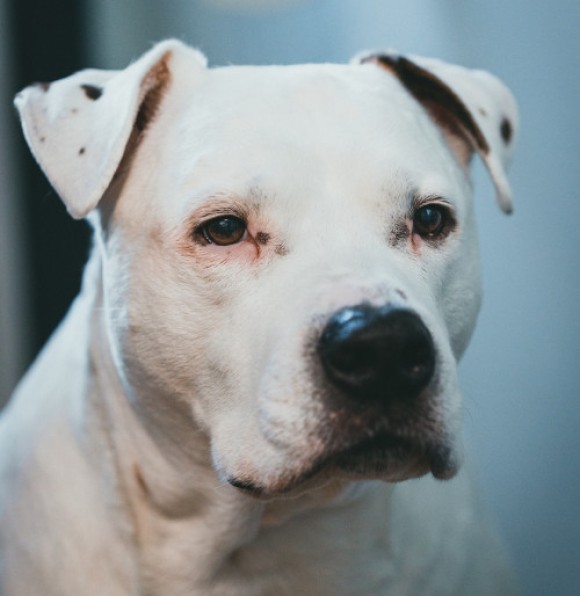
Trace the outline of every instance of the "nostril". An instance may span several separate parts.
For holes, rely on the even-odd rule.
[[[433,375],[435,363],[433,343],[430,335],[426,327],[413,323],[412,336],[405,341],[401,342],[401,350],[398,360],[400,373],[403,384],[412,388],[416,386],[422,386],[427,384]]]
[[[358,398],[382,398],[386,396],[411,397],[419,394],[430,381],[434,373],[435,363],[435,352],[431,335],[421,319],[412,311],[390,307],[378,308],[366,305],[341,309],[330,318],[321,336],[318,347],[322,365],[329,380],[349,394]]]
[[[323,358],[335,377],[349,384],[363,384],[367,379],[371,379],[375,374],[376,369],[380,364],[378,361],[378,355],[373,348],[359,342],[354,341],[348,342],[334,343],[324,351]]]

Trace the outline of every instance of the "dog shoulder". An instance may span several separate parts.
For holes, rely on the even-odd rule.
[[[114,545],[124,544],[115,534],[116,530],[103,501],[103,491],[108,489],[95,473],[96,455],[94,432],[83,423],[87,403],[89,359],[87,338],[92,302],[86,294],[78,298],[68,315],[21,382],[0,419],[0,594],[10,595],[27,593],[60,594],[69,593],[84,594],[86,585],[96,585],[116,567],[130,568],[123,550]],[[117,594],[117,578],[105,593]],[[78,578],[78,590],[67,583]],[[123,589],[119,594],[131,593]],[[94,576],[94,583],[87,579]]]

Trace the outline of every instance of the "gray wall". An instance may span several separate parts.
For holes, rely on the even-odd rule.
[[[10,32],[7,27],[6,4],[0,0],[0,409],[6,400],[22,372],[28,353],[27,345],[28,329],[28,322],[26,318],[26,276],[24,264],[25,241],[22,237],[23,225],[13,159],[14,150],[11,141],[17,132],[17,123],[13,116],[11,90],[12,72],[10,66],[11,51]]]
[[[549,3],[501,0],[409,0],[403,4],[380,0],[286,0],[281,8],[254,12],[228,12],[210,1],[93,0],[89,20],[94,65],[119,68],[163,36],[179,37],[203,49],[213,64],[315,61],[343,61],[362,48],[390,47],[489,69],[509,83],[520,103],[522,126],[519,150],[511,175],[516,201],[515,215],[506,219],[494,205],[492,188],[479,166],[475,173],[486,297],[476,335],[462,366],[468,435],[479,462],[482,482],[512,554],[528,595],[580,595],[580,367],[576,364],[580,334],[580,258],[580,209],[579,188],[580,120],[578,116],[580,39],[580,4],[575,0],[555,0]],[[0,138],[0,168],[4,171],[5,163]],[[7,274],[1,270],[3,289]]]
[[[580,220],[580,119],[578,113],[580,90],[580,35],[580,2],[561,0],[552,3],[495,0],[487,3],[465,2],[459,16],[462,27],[461,42],[468,59],[483,63],[508,79],[520,102],[522,127],[519,151],[511,176],[516,194],[516,212],[512,218],[500,219],[481,201],[480,224],[487,297],[477,334],[463,368],[469,407],[469,426],[480,453],[482,471],[497,514],[510,541],[530,594],[545,595],[580,594],[580,369],[578,365],[580,334],[580,235],[577,225]]]

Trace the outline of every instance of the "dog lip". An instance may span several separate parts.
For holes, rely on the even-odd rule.
[[[448,480],[454,477],[459,472],[459,463],[452,450],[448,446],[442,445],[431,449],[430,452],[430,469],[434,477],[440,480]]]
[[[350,471],[363,473],[370,468],[375,472],[387,471],[400,462],[405,462],[411,459],[421,459],[425,457],[424,449],[417,443],[390,433],[380,433],[374,436],[366,438],[344,449],[330,455],[327,460],[326,465],[333,465],[345,471]]]
[[[263,495],[265,491],[265,489],[250,481],[242,480],[234,477],[230,477],[226,480],[230,485],[238,489],[255,497],[259,497]]]
[[[358,442],[337,454],[333,459],[341,459],[345,457],[355,457],[373,455],[377,452],[407,450],[412,447],[411,441],[401,438],[389,433],[379,433],[374,436],[364,439]]]
[[[330,456],[326,464],[334,465],[344,471],[353,472],[360,476],[369,473],[380,475],[384,474],[390,476],[393,472],[397,475],[397,468],[403,468],[409,464],[413,464],[414,472],[411,476],[422,475],[430,471],[435,478],[443,480],[453,478],[458,470],[458,465],[452,449],[445,443],[425,443],[421,441],[398,436],[391,433],[378,433],[377,435],[364,439],[342,451]],[[400,480],[405,480],[406,474],[402,473]]]
[[[266,500],[293,492],[321,474],[333,475],[333,470],[347,474],[350,478],[367,479],[381,479],[391,482],[396,482],[425,475],[430,472],[439,480],[452,479],[458,471],[458,465],[452,449],[445,444],[427,444],[420,441],[398,436],[392,433],[382,432],[354,443],[345,448],[333,451],[316,460],[311,466],[299,473],[280,480],[273,486],[262,486],[251,480],[232,477],[227,478],[228,483],[247,495],[260,500]]]

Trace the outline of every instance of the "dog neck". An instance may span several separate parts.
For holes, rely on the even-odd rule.
[[[99,439],[111,455],[105,490],[116,492],[115,505],[129,527],[127,546],[133,550],[140,579],[147,587],[146,594],[190,593],[199,594],[309,593],[315,585],[317,594],[338,593],[352,582],[360,591],[368,581],[369,593],[384,580],[389,517],[389,491],[385,484],[376,482],[331,483],[295,497],[272,501],[259,501],[220,481],[212,467],[208,436],[194,424],[185,404],[145,413],[139,404],[154,396],[128,396],[112,358],[103,314],[101,290],[97,288],[96,303],[92,310],[91,364],[95,373],[89,391],[88,415],[99,417],[103,436]],[[87,277],[98,273],[94,262],[88,269]]]

